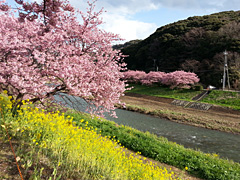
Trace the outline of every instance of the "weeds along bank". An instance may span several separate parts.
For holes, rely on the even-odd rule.
[[[175,143],[169,141],[163,137],[158,137],[148,132],[144,133],[129,127],[125,126],[120,126],[113,122],[99,118],[93,118],[89,115],[76,113],[75,114],[71,113],[71,115],[78,126],[84,127],[86,123],[94,128],[97,128],[97,132],[101,133],[101,134],[110,138],[114,138],[117,142],[119,141],[122,145],[136,152],[140,152],[143,156],[148,157],[163,163],[177,167],[181,169],[187,169],[187,172],[193,175],[203,179],[214,180],[240,180],[240,164],[232,161],[225,160],[220,158],[217,154],[206,154],[200,151],[185,148],[182,146]],[[81,121],[84,117],[85,122]]]
[[[23,101],[24,107],[18,110],[15,117],[11,112],[11,106],[10,99],[0,96],[1,111],[2,115],[0,119],[1,125],[0,127],[2,136],[6,138],[5,128],[7,128],[12,138],[21,143],[16,153],[18,162],[22,168],[27,179],[75,179],[121,179],[119,180],[128,179],[151,179],[162,180],[177,179],[174,175],[166,170],[158,167],[151,163],[144,163],[141,159],[136,157],[132,154],[127,156],[122,149],[124,148],[119,145],[117,140],[111,140],[98,134],[96,129],[87,125],[86,121],[80,119],[79,123],[84,122],[84,127],[77,127],[70,116],[59,115],[59,112],[53,113],[48,113],[43,110],[33,108]],[[32,171],[29,175],[28,171]]]

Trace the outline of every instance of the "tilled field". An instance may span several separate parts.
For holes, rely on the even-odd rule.
[[[240,111],[232,110],[232,109],[215,106],[211,107],[208,111],[204,110],[200,110],[191,108],[186,108],[179,106],[177,106],[170,103],[174,100],[173,99],[157,97],[150,96],[131,93],[127,93],[125,96],[121,97],[122,101],[131,106],[135,106],[146,109],[149,111],[159,111],[163,112],[158,115],[177,122],[197,126],[204,127],[206,128],[219,130],[227,132],[231,132],[236,134],[240,134]]]

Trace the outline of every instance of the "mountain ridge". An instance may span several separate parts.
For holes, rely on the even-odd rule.
[[[232,87],[236,89],[240,88],[240,11],[222,11],[224,12],[214,13],[209,15],[188,17],[190,18],[165,25],[156,29],[156,31],[147,38],[143,40],[130,41],[121,46],[118,46],[125,55],[129,55],[124,59],[129,69],[134,70],[142,70],[147,72],[157,70],[165,72],[169,72],[177,70],[182,70],[194,72],[200,77],[202,84],[206,86],[210,84],[219,87],[221,86],[221,80],[223,75],[224,58],[223,51],[228,50],[229,75]]]

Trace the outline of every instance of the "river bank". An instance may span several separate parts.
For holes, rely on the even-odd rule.
[[[240,111],[233,110],[231,109],[218,106],[214,106],[207,111],[194,109],[190,108],[186,108],[179,106],[172,105],[171,102],[174,100],[170,98],[164,98],[145,95],[133,93],[127,93],[121,97],[122,102],[126,103],[126,107],[117,107],[132,111],[136,111],[141,113],[148,114],[163,118],[176,122],[190,125],[200,127],[236,134],[240,134]]]

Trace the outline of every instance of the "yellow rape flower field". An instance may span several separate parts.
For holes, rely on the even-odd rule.
[[[17,110],[17,116],[13,116],[10,110],[11,108],[11,102],[1,97],[0,101],[2,115],[1,120],[4,120],[7,125],[12,136],[20,140],[22,145],[21,149],[16,153],[19,153],[17,160],[22,164],[21,168],[26,170],[34,164],[36,168],[32,174],[32,179],[95,179],[99,180],[103,179],[116,180],[142,180],[154,179],[159,180],[165,180],[178,179],[173,173],[161,168],[150,162],[145,162],[135,154],[126,154],[122,147],[118,145],[116,141],[100,136],[94,129],[89,127],[85,129],[78,127],[72,122],[72,118],[70,116],[66,117],[58,112],[53,113],[49,113],[37,108],[32,108],[24,102],[25,105],[21,109]],[[48,174],[44,173],[44,169],[38,161],[43,158],[48,159],[48,166],[52,167],[52,172]]]

